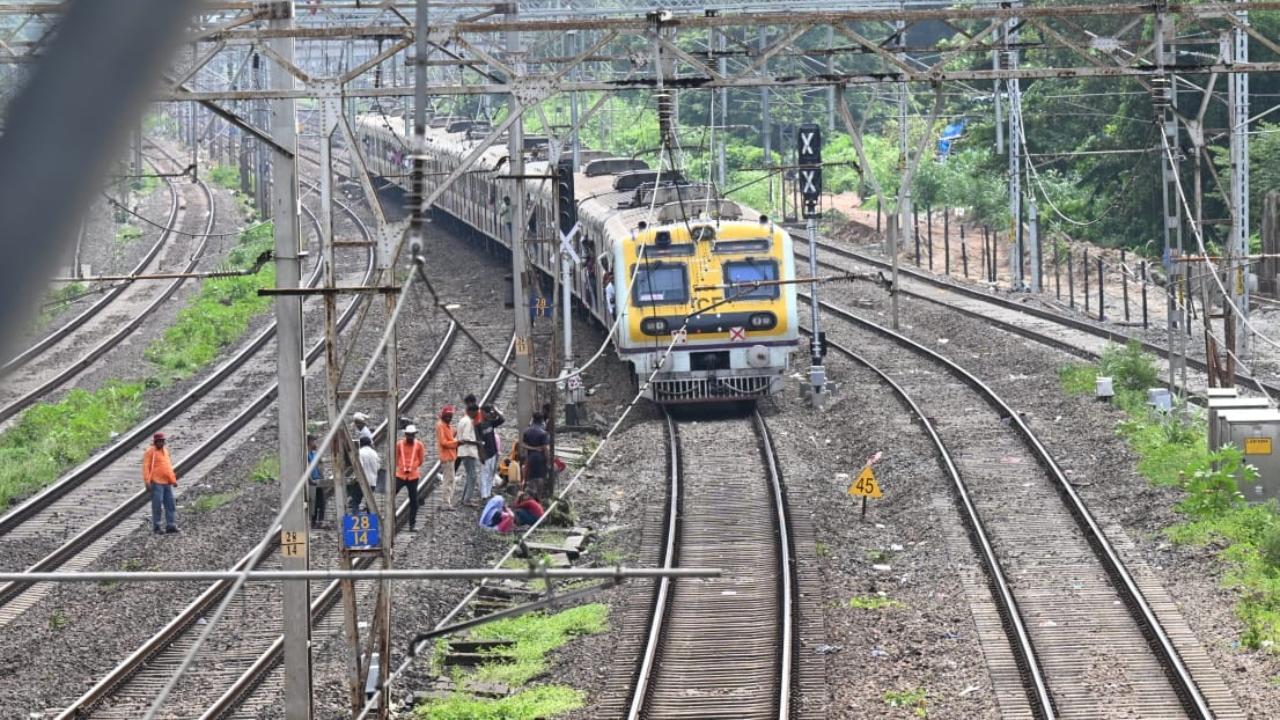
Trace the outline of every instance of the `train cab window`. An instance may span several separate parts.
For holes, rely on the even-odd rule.
[[[688,282],[686,269],[683,265],[656,263],[648,263],[641,266],[637,271],[632,299],[635,306],[642,306],[650,304],[685,304],[688,300]]]
[[[726,262],[723,266],[724,283],[733,285],[778,280],[777,262],[770,260],[748,260]],[[753,288],[741,287],[726,291],[728,296],[738,299],[778,298],[780,289],[778,285],[769,285]]]

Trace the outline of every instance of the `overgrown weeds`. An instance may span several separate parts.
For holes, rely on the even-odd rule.
[[[136,422],[141,413],[143,384],[112,381],[95,391],[73,389],[60,402],[39,404],[25,411],[15,425],[0,435],[0,507],[7,506],[15,499],[39,490],[58,478],[61,473],[87,459],[92,451],[109,441],[113,432],[121,432]]]
[[[273,264],[267,263],[254,274],[204,280],[199,292],[160,338],[153,342],[144,353],[147,359],[164,370],[169,379],[179,379],[190,375],[213,360],[222,349],[236,340],[244,333],[253,317],[267,309],[271,299],[257,295],[258,290],[274,285],[275,272]],[[256,258],[273,247],[273,226],[269,222],[251,228],[242,233],[239,245],[232,251],[223,267],[227,270],[246,270],[253,266]]]

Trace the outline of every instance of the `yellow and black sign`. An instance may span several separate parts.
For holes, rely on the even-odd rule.
[[[863,468],[855,481],[848,490],[848,495],[876,498],[882,498],[882,492],[875,477],[872,469],[868,466]]]
[[[286,531],[281,531],[281,549],[283,557],[301,557],[305,556],[306,550],[306,534],[302,532]]]
[[[1273,453],[1272,442],[1272,438],[1268,437],[1248,437],[1244,439],[1244,451],[1245,455],[1270,455]]]

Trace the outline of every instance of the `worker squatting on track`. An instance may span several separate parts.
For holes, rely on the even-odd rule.
[[[173,492],[178,480],[166,444],[166,438],[163,432],[158,432],[153,435],[153,443],[144,453],[142,470],[144,485],[151,495],[152,527],[154,534],[161,534],[161,511],[163,507],[165,523],[163,533],[177,533],[176,518],[176,507]]]

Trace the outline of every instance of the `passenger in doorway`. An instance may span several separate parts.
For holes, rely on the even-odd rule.
[[[312,501],[311,528],[319,528],[324,518],[326,506],[326,494],[327,490],[324,486],[324,477],[320,462],[316,462],[315,466],[309,474],[308,483],[311,491]],[[307,461],[309,467],[318,456],[317,436],[309,434],[307,438]]]
[[[523,463],[522,474],[525,492],[534,497],[541,497],[548,475],[550,444],[550,436],[546,428],[546,416],[540,412],[535,412],[532,417],[532,422],[524,431],[521,438],[521,444],[523,455]]]
[[[409,424],[404,430],[404,438],[395,445],[395,474],[396,480],[395,495],[403,488],[408,488],[410,506],[409,523],[409,532],[416,532],[416,521],[419,504],[419,486],[421,467],[425,459],[425,446],[417,438],[417,427]]]
[[[173,491],[177,483],[177,477],[166,444],[166,438],[164,432],[156,432],[153,436],[153,444],[144,451],[142,471],[145,489],[150,492],[153,534],[161,534],[161,514],[162,508],[165,521],[164,533],[177,533],[176,520],[176,508]]]
[[[499,219],[500,227],[504,234],[502,238],[508,242],[511,242],[512,218],[512,208],[510,196],[504,196],[499,207]]]
[[[362,437],[360,441],[359,458],[360,467],[366,481],[372,489],[376,485],[378,477],[382,469],[381,457],[373,446],[372,438]],[[356,483],[352,492],[350,502],[351,514],[358,514],[360,502],[363,498],[363,491],[360,485]]]
[[[436,426],[436,441],[443,482],[442,493],[446,510],[454,510],[454,503],[455,463],[458,457],[459,444],[456,438],[452,425],[454,409],[451,405],[447,405],[442,408]]]
[[[616,316],[616,291],[614,285],[613,274],[606,272],[604,277],[605,281],[604,294],[609,318],[611,322]]]
[[[479,408],[474,404],[466,405],[465,414],[459,421],[457,435],[459,460],[464,473],[462,502],[472,507],[479,507],[480,481],[479,473],[480,445],[477,436],[476,426],[478,422]]]
[[[477,434],[481,442],[481,454],[482,464],[480,478],[480,488],[482,499],[487,500],[492,495],[499,457],[501,453],[501,441],[496,429],[504,423],[505,419],[492,404],[486,404],[481,409],[480,420],[477,429]]]
[[[513,507],[514,511],[515,521],[518,526],[530,526],[543,516],[544,512],[543,506],[535,499],[522,492],[517,495],[516,501]]]

